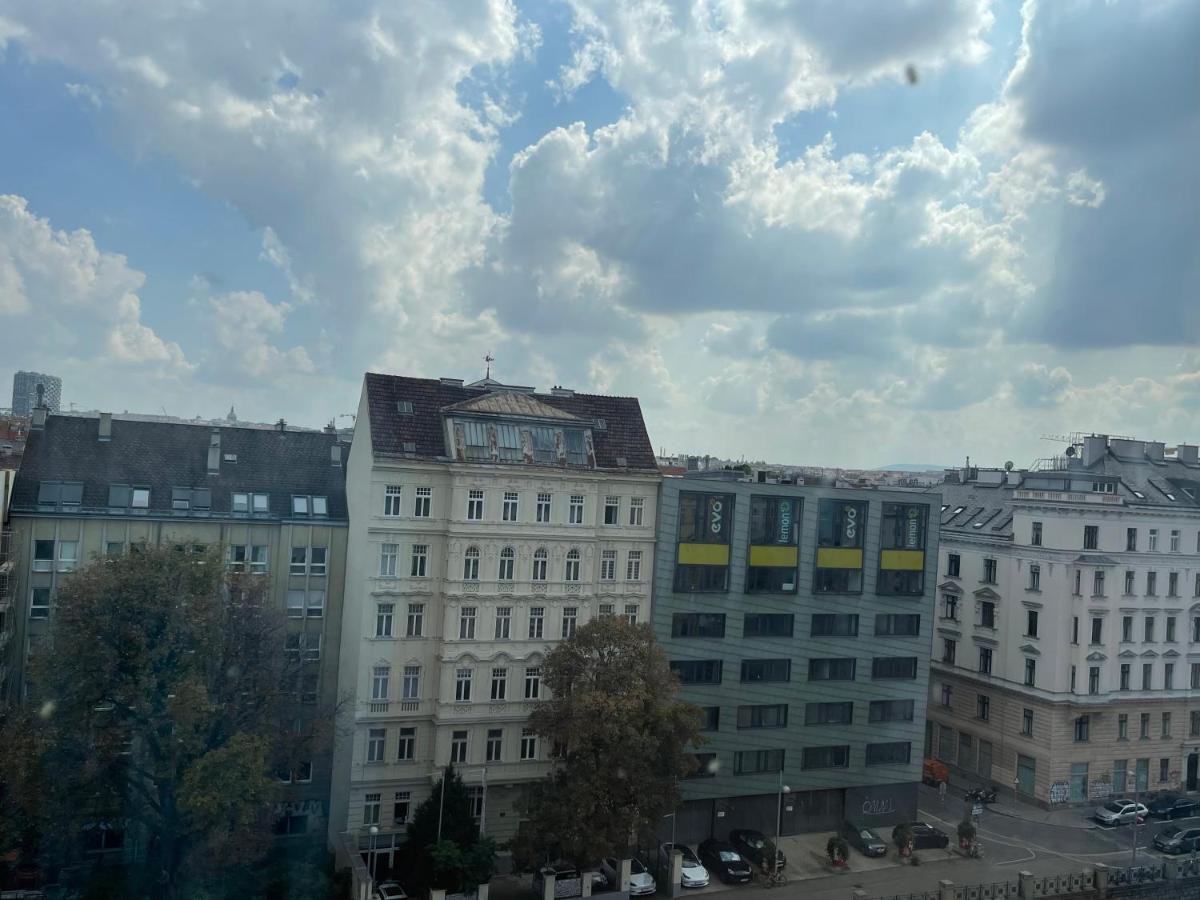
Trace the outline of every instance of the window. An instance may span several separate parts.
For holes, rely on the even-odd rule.
[[[498,456],[501,462],[524,462],[524,457],[519,430],[515,425],[501,424],[496,426]]]
[[[502,521],[509,522],[517,522],[519,515],[519,496],[518,492],[512,491],[505,491],[503,495],[502,508]]]
[[[1122,636],[1121,640],[1124,642],[1133,642],[1133,616],[1124,616],[1122,619]]]
[[[150,493],[149,488],[141,487],[133,487],[130,491],[130,500],[129,507],[136,509],[145,509],[149,507]]]
[[[1144,620],[1144,641],[1149,642],[1154,641],[1155,621],[1154,616],[1147,616]]]
[[[1083,548],[1091,550],[1098,549],[1098,526],[1092,525],[1086,525],[1084,528],[1084,537]]]
[[[536,505],[536,522],[541,523],[549,523],[551,520],[551,493],[538,493]]]
[[[862,591],[862,581],[864,534],[867,523],[867,506],[864,502],[823,499],[818,502],[818,545],[813,590],[819,593],[857,593]]]
[[[1134,594],[1135,580],[1135,574],[1133,570],[1126,570],[1124,574],[1124,594],[1128,596]]]
[[[987,558],[983,560],[983,576],[982,580],[986,583],[995,584],[997,579],[997,560],[993,558]]]
[[[1193,592],[1195,597],[1200,597],[1200,571],[1195,576],[1194,587]]]
[[[699,731],[714,732],[719,730],[720,710],[720,706],[701,707],[703,719]]]
[[[39,483],[39,490],[37,502],[39,506],[55,507],[61,506],[68,509],[77,508],[81,505],[83,485],[79,482],[68,482],[44,481]],[[191,494],[190,490],[184,490],[185,504],[190,498]],[[182,509],[187,509],[188,505],[184,505]]]
[[[110,557],[118,557],[124,554],[124,542],[120,541],[109,541],[105,543],[105,556]]]
[[[467,606],[460,609],[459,624],[459,640],[475,640],[476,618],[476,608],[473,606]]]
[[[875,636],[920,636],[920,614],[877,614],[875,621]]]
[[[1173,687],[1173,679],[1174,663],[1164,663],[1163,684],[1163,690],[1171,690]]]
[[[923,591],[924,556],[927,506],[920,504],[901,504],[884,502],[882,506],[881,536],[877,593],[895,595],[920,595]]]
[[[771,750],[761,750],[741,751],[734,754],[734,774],[738,775],[777,772],[783,770],[784,752],[781,748]]]
[[[410,577],[426,577],[427,569],[428,545],[420,544],[413,544],[411,550],[411,554]]]
[[[1168,642],[1175,642],[1176,638],[1176,616],[1166,616],[1166,631],[1165,640]]]
[[[1087,742],[1089,739],[1089,730],[1090,720],[1089,716],[1085,715],[1077,717],[1074,721],[1074,740],[1077,742]]]
[[[954,665],[956,658],[956,640],[948,638],[943,638],[943,650],[941,660],[944,664]]]
[[[805,704],[805,726],[840,724],[848,725],[853,724],[853,702],[815,702]],[[752,710],[756,707],[748,707]]]
[[[372,671],[372,688],[371,699],[374,701],[384,701],[388,700],[390,677],[390,666],[375,666]]]
[[[1178,585],[1179,577],[1178,572],[1173,571],[1168,573],[1168,578],[1167,597],[1178,597],[1179,595]]]
[[[584,495],[570,495],[569,508],[568,524],[575,525],[579,525],[583,524],[584,510]]]
[[[1118,714],[1118,740],[1128,740],[1128,714]]]
[[[50,602],[50,588],[34,588],[32,589],[29,613],[29,619],[39,619],[43,620],[49,618]]]
[[[325,592],[322,590],[309,590],[306,596],[306,616],[310,618],[318,618],[323,617],[325,597]]]
[[[1200,689],[1200,663],[1192,663],[1190,666],[1190,686],[1194,689]]]
[[[260,574],[265,574],[268,567],[268,547],[265,545],[253,545],[248,549],[250,550],[249,569],[251,573]]]
[[[490,695],[490,699],[494,701],[503,701],[507,699],[507,680],[508,672],[507,668],[502,667],[492,668]]]
[[[730,549],[729,543],[732,532],[733,495],[681,492],[678,501],[678,541],[676,549],[675,588],[677,592],[725,592],[728,588],[728,580]]]
[[[1200,736],[1200,710],[1192,710],[1189,714],[1190,719],[1189,734],[1190,737],[1195,737]]]
[[[240,493],[234,492],[231,498],[231,511],[234,513],[245,513],[249,512],[250,506],[250,495],[246,493]],[[113,492],[121,490],[115,486],[110,488],[109,506],[123,506],[127,503],[113,503],[114,499],[120,500],[122,496],[118,493],[115,497]]]
[[[562,622],[562,637],[564,640],[573,637],[576,631],[578,612],[577,607],[566,607],[563,609]]]
[[[393,624],[394,604],[390,603],[378,603],[377,608],[375,636],[381,638],[392,638]]]
[[[420,699],[420,666],[414,665],[404,667],[402,682],[402,700],[414,701]]]
[[[584,432],[580,430],[564,430],[564,435],[567,458],[567,462],[572,465],[583,465],[587,463],[587,456],[585,444]]]
[[[990,699],[987,695],[979,694],[977,697],[977,718],[987,721],[990,716]]]
[[[1149,529],[1148,550],[1152,552],[1157,551],[1158,537],[1158,529]]]
[[[900,722],[913,721],[915,701],[909,700],[876,700],[870,702],[868,721],[872,723]]]
[[[1152,689],[1152,681],[1153,663],[1144,663],[1142,666],[1142,690],[1148,690]]]
[[[457,668],[455,674],[455,696],[456,702],[470,702],[472,697],[473,669],[465,667],[463,668]]]
[[[1169,548],[1170,552],[1180,552],[1180,530],[1171,530],[1169,537]]]
[[[1146,594],[1152,596],[1157,594],[1157,573],[1153,571],[1147,572],[1146,589]]]
[[[608,616],[614,614],[614,605],[611,603],[600,603],[598,606],[598,616]]]
[[[616,526],[619,522],[619,506],[620,502],[619,497],[613,496],[606,496],[604,504],[604,525]]]
[[[853,681],[855,677],[856,660],[852,658],[814,658],[809,660],[809,681]]]
[[[1077,667],[1073,663],[1070,667],[1069,678],[1069,689],[1073,694],[1076,689],[1076,675]]]
[[[629,526],[643,526],[644,498],[640,497],[634,497],[630,499],[629,522]]]
[[[532,580],[537,581],[546,581],[547,575],[548,554],[546,548],[539,548],[534,552],[532,567]]]
[[[303,575],[307,572],[308,547],[292,547],[289,573],[293,575]]]
[[[1093,695],[1100,693],[1100,667],[1093,666],[1089,668],[1088,693]]]
[[[693,660],[689,661],[670,661],[670,667],[682,684],[720,684],[722,679],[722,662],[718,660]]]
[[[287,593],[287,613],[289,617],[303,617],[306,604],[306,593],[302,590],[290,589]]]
[[[637,624],[637,619],[639,611],[639,606],[635,603],[631,603],[624,606],[624,614],[627,624],[632,626]]]
[[[326,575],[327,551],[328,548],[322,547],[312,547],[308,548],[309,556],[309,574],[315,576],[322,576]]]
[[[991,648],[980,647],[979,652],[978,671],[982,674],[991,674],[992,668],[992,661],[993,653]]]
[[[743,637],[792,637],[794,628],[794,616],[790,614],[754,614],[746,613],[743,619]]]
[[[849,746],[841,746],[819,747],[805,747],[802,752],[802,769],[806,770],[815,769],[843,768],[848,766],[849,756]]]
[[[490,762],[499,762],[502,757],[502,737],[503,733],[502,729],[488,729],[485,747],[485,761]]]
[[[1150,713],[1140,713],[1139,732],[1139,739],[1149,739],[1150,735]]]
[[[743,660],[741,664],[741,682],[786,682],[790,680],[790,659],[761,659],[759,660]]]
[[[959,599],[957,595],[951,594],[943,594],[943,618],[954,621],[958,621],[958,611]]]
[[[511,635],[512,607],[505,606],[496,608],[495,629],[495,639],[500,640],[509,640]]]
[[[55,543],[53,540],[34,540],[34,552],[32,569],[36,572],[47,572],[52,570],[54,557]]]
[[[544,632],[544,607],[532,607],[530,610],[530,615],[528,627],[528,639],[539,639],[543,638]]]
[[[883,743],[867,744],[865,750],[865,762],[866,766],[908,764],[911,758],[911,742],[889,742]]]
[[[540,683],[542,670],[540,666],[534,666],[525,668],[524,679],[524,694],[526,700],[535,700],[540,698]]]
[[[1043,523],[1040,521],[1033,521],[1031,527],[1031,545],[1036,546],[1042,546],[1042,541]]]
[[[1127,528],[1126,541],[1126,551],[1137,551],[1138,530],[1137,528],[1131,527]]]
[[[859,619],[858,614],[811,614],[810,632],[811,636],[857,636]]]
[[[537,754],[537,737],[534,731],[529,728],[523,728],[521,733],[520,748],[520,758],[523,760],[531,760],[536,758]]]
[[[1160,758],[1159,763],[1159,782],[1164,783],[1169,781],[1169,776],[1170,758]]]
[[[368,734],[367,751],[367,762],[383,762],[384,758],[386,738],[386,729],[370,729]]]
[[[641,581],[642,550],[630,550],[627,555],[627,567],[626,580],[632,582]]]
[[[1031,637],[1038,637],[1039,613],[1037,610],[1027,610],[1027,617],[1026,636]]]
[[[59,542],[58,549],[58,572],[69,572],[75,569],[78,559],[78,550],[79,542],[74,540],[64,540]]]
[[[1103,596],[1104,592],[1105,574],[1103,570],[1098,570],[1093,573],[1093,596]]]
[[[724,638],[725,634],[725,614],[695,613],[677,613],[672,615],[672,637]]]
[[[1025,658],[1024,685],[1029,686],[1035,686],[1036,676],[1036,660],[1032,658]]]
[[[1035,564],[1029,566],[1029,580],[1028,589],[1031,591],[1040,591],[1040,566]]]
[[[417,487],[415,490],[414,513],[414,517],[419,518],[428,518],[431,514],[432,487]]]
[[[577,582],[580,580],[581,556],[579,549],[572,548],[566,555],[564,571],[564,580],[568,582]]]
[[[615,550],[604,550],[601,552],[600,575],[600,581],[611,581],[615,580],[615,567],[617,554]]]
[[[1126,663],[1122,663],[1119,669],[1119,691],[1129,691],[1131,678],[1131,665]]]
[[[450,763],[465,763],[467,760],[468,736],[468,732],[464,730],[452,731],[450,750]]]
[[[398,545],[394,543],[382,543],[380,551],[380,577],[395,577],[398,552]]]
[[[1170,712],[1161,712],[1161,738],[1171,738],[1171,725],[1172,717]]]
[[[407,608],[406,627],[406,637],[419,637],[423,636],[423,625],[424,603],[410,603]]]
[[[786,727],[788,716],[788,704],[773,704],[771,705],[757,705],[739,706],[737,710],[737,729],[755,729],[778,728]]]
[[[499,556],[498,575],[498,580],[503,581],[512,581],[514,577],[515,559],[515,551],[510,547],[506,547],[501,552]]]
[[[481,422],[467,421],[461,423],[464,437],[465,455],[468,460],[488,460],[492,458],[489,445],[487,424]]]
[[[1077,569],[1074,573],[1074,581],[1073,594],[1077,596],[1081,594],[1081,571]]]
[[[1022,719],[1021,734],[1024,736],[1032,736],[1034,724],[1034,713],[1032,709],[1028,708],[1023,708],[1022,713]]]
[[[960,577],[961,559],[960,555],[956,553],[950,553],[947,557],[947,577]]]
[[[381,793],[370,793],[364,795],[363,820],[363,825],[378,825],[381,805]]]
[[[402,825],[407,823],[410,813],[411,799],[409,791],[399,791],[394,793],[393,820],[396,825]]]
[[[401,516],[402,486],[398,485],[386,485],[384,493],[384,503],[383,516],[396,517]]]
[[[980,625],[986,628],[995,629],[995,603],[988,601],[980,601]]]
[[[752,496],[750,508],[750,542],[745,590],[751,592],[794,593],[797,585],[798,548],[797,542],[800,502],[799,498]]]
[[[477,581],[479,578],[479,571],[480,551],[475,547],[470,547],[465,551],[464,558],[463,579],[466,581]]]
[[[951,685],[943,683],[940,689],[940,702],[943,707],[948,708],[952,707],[953,690]]]
[[[483,519],[484,511],[484,491],[479,489],[469,489],[468,494],[466,516],[467,520],[474,521],[479,521]]]
[[[1091,621],[1091,644],[1096,645],[1102,643],[1103,618],[1099,617],[1093,617]]]
[[[877,657],[872,660],[872,679],[915,679],[917,674],[917,657]]]

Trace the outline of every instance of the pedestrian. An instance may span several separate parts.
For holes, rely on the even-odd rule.
[[[944,806],[947,792],[947,784],[945,780],[940,780],[938,786],[939,802]]]

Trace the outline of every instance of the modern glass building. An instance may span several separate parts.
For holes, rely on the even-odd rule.
[[[665,479],[660,506],[653,617],[656,633],[682,683],[684,698],[705,709],[704,744],[696,749],[701,769],[681,786],[684,800],[675,824],[680,841],[726,836],[732,828],[756,828],[768,834],[826,830],[847,818],[875,827],[912,819],[916,814],[927,693],[940,494],[762,483],[726,473]]]

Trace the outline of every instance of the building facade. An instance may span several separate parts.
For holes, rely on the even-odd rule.
[[[544,697],[540,666],[549,648],[594,616],[608,612],[643,622],[648,615],[659,473],[636,399],[585,395],[559,388],[545,394],[492,381],[431,380],[367,374],[361,399],[347,481],[352,528],[341,658],[341,688],[351,698],[336,754],[330,838],[343,854],[359,849],[388,855],[403,841],[408,820],[447,764],[455,765],[472,792],[486,832],[502,840],[516,831],[522,786],[549,773],[549,750],[524,725],[536,701]]]
[[[12,413],[17,416],[31,416],[34,408],[40,405],[55,413],[60,412],[62,382],[59,377],[30,371],[18,371],[13,377]]]
[[[282,654],[297,654],[301,663],[297,686],[302,706],[324,716],[334,707],[346,558],[345,446],[333,433],[267,426],[217,427],[173,420],[101,415],[48,415],[37,409],[12,496],[6,545],[12,561],[11,664],[7,685],[10,702],[37,700],[37,686],[24,676],[25,665],[38,651],[54,619],[56,591],[72,572],[98,558],[136,551],[140,546],[173,547],[189,553],[218,544],[227,548],[230,567],[269,578],[269,591],[288,621]],[[279,777],[288,784],[276,828],[281,837],[324,844],[327,827],[331,753],[327,751]]]
[[[751,482],[726,473],[667,479],[661,493],[653,618],[656,635],[682,682],[682,697],[705,710],[704,744],[696,750],[701,768],[681,785],[684,802],[673,825],[680,840],[696,841],[740,827],[787,833],[835,828],[845,817],[873,827],[911,819],[916,815],[937,553],[937,495]]]
[[[1042,805],[1091,803],[1136,792],[1197,789],[1200,758],[1200,708],[1195,701],[1200,684],[1200,467],[1195,446],[1181,445],[1168,453],[1161,443],[1093,435],[1079,438],[1064,454],[1029,471],[966,469],[948,473],[943,489],[937,616],[926,752],[952,765],[963,779],[995,784]]]

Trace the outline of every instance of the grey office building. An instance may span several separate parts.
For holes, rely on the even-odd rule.
[[[761,483],[749,479],[689,476],[664,481],[660,509],[653,617],[655,632],[683,686],[681,696],[705,709],[705,744],[696,750],[701,769],[681,785],[684,802],[675,823],[680,841],[725,838],[733,828],[754,828],[773,835],[779,822],[783,834],[830,829],[846,818],[880,828],[915,817],[922,761],[937,554],[939,494]]]
[[[30,416],[39,399],[39,386],[42,405],[48,407],[49,411],[56,413],[60,411],[62,380],[56,376],[28,371],[18,371],[13,377],[12,411],[14,415]]]

